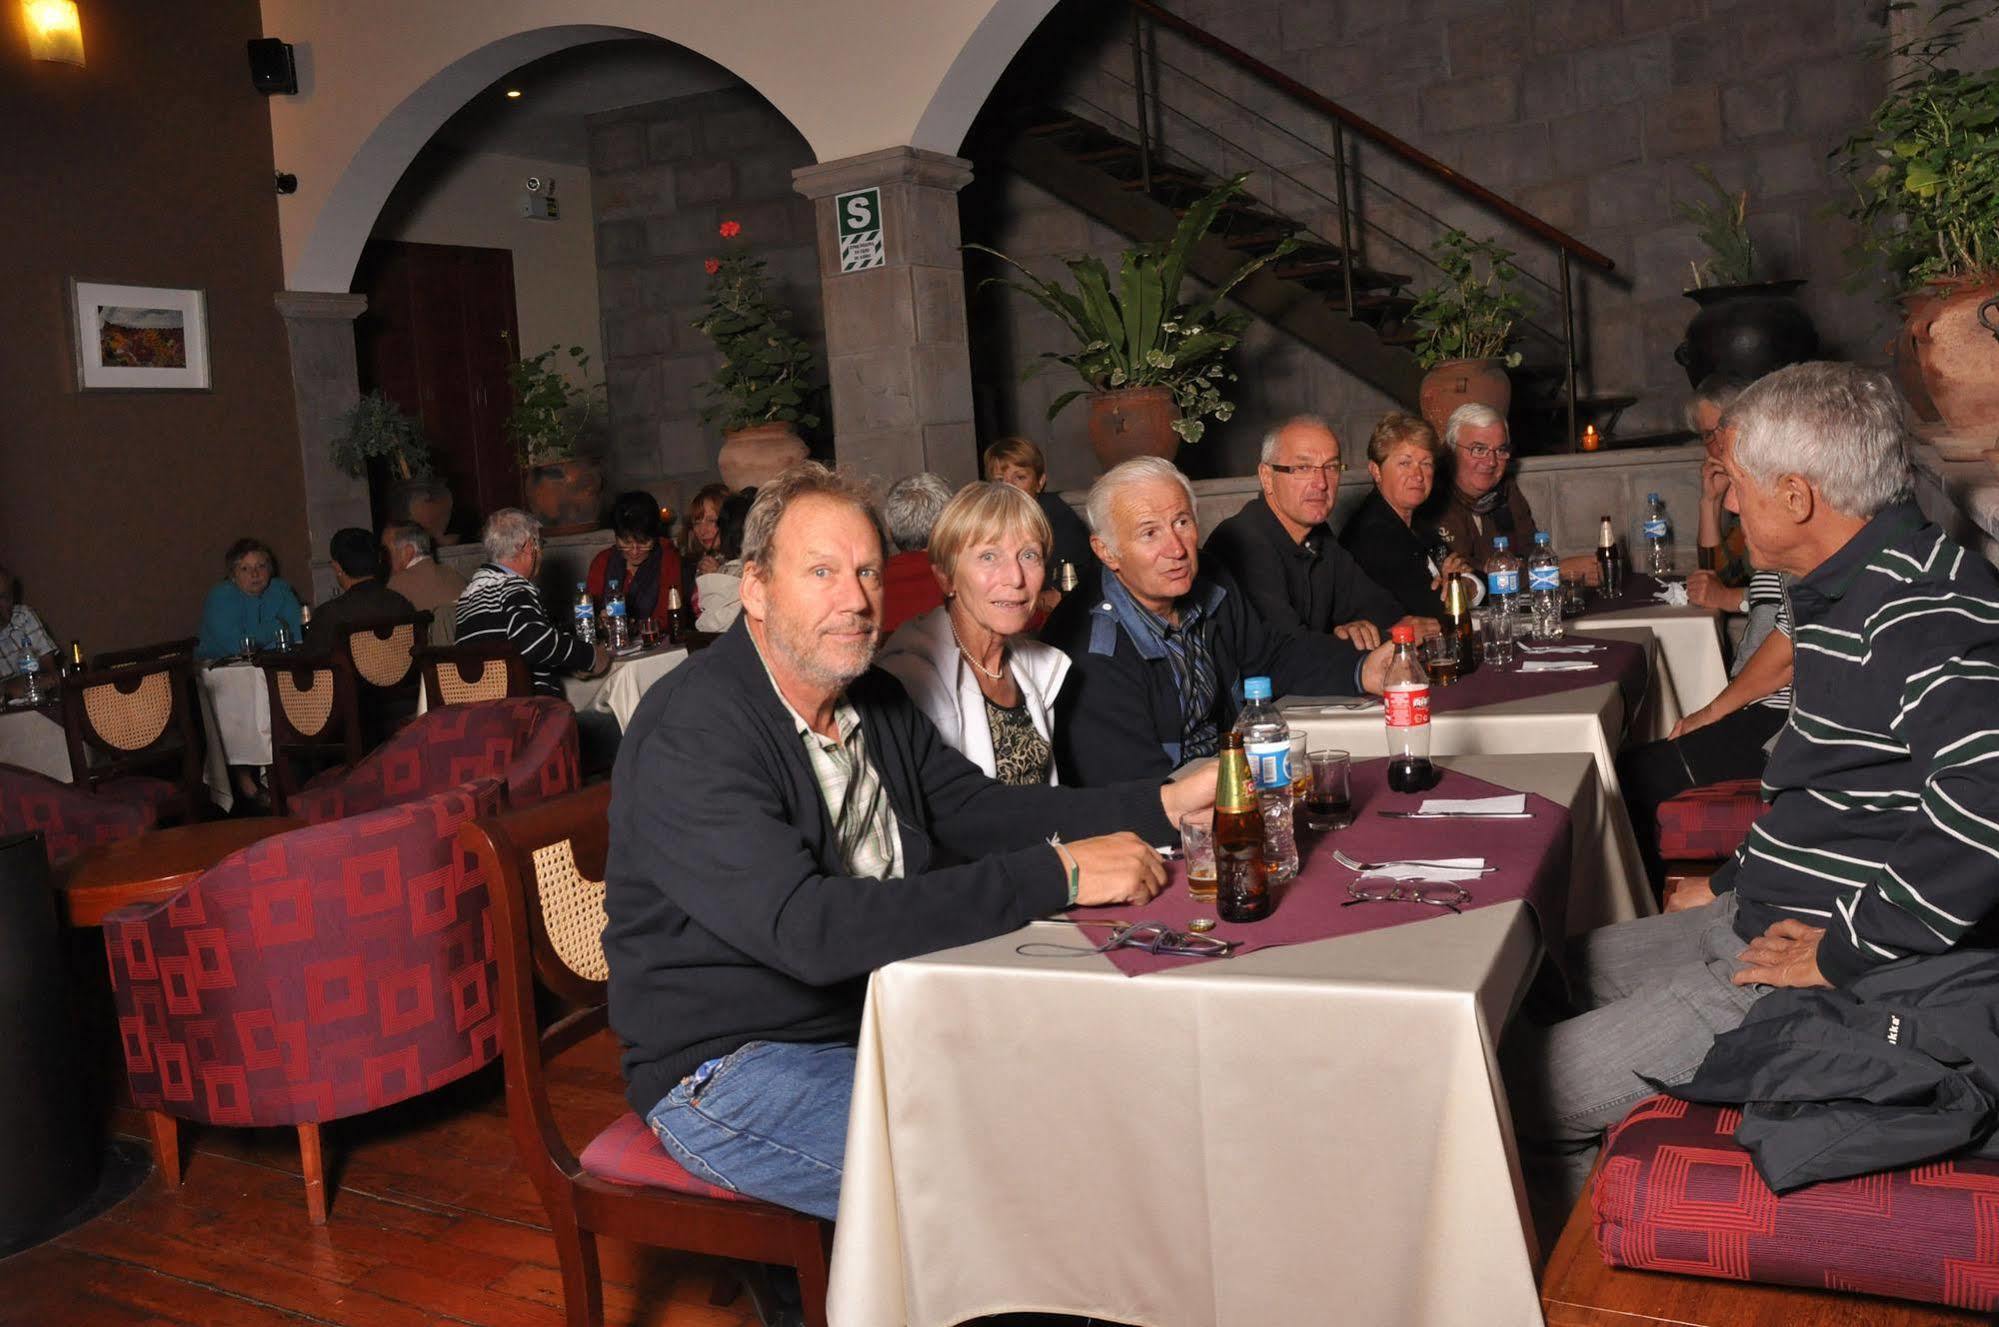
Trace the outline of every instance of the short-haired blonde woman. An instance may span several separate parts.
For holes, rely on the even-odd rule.
[[[1061,651],[1025,635],[1046,577],[1051,538],[1048,522],[1033,499],[1007,483],[985,482],[966,486],[945,508],[932,528],[928,547],[933,573],[946,596],[944,605],[904,624],[889,640],[878,662],[901,680],[910,695],[948,743],[992,777],[1009,784],[1055,783],[1051,744],[1053,704],[1070,664]]]
[[[1368,469],[1376,487],[1349,520],[1340,535],[1340,543],[1372,580],[1392,594],[1406,613],[1435,618],[1444,612],[1439,587],[1445,572],[1463,573],[1472,570],[1463,557],[1445,552],[1435,518],[1419,519],[1417,512],[1430,504],[1443,447],[1431,426],[1418,416],[1393,411],[1380,420],[1368,440]]]

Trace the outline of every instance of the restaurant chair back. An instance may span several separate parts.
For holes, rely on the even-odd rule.
[[[566,1320],[570,1327],[596,1327],[604,1321],[597,1238],[605,1236],[686,1252],[796,1268],[807,1327],[825,1327],[825,1300],[832,1226],[815,1218],[707,1184],[682,1169],[661,1146],[644,1121],[629,1110],[576,1153],[562,1135],[548,1091],[549,1063],[565,1050],[605,1030],[608,969],[602,943],[610,786],[607,782],[534,806],[466,824],[459,834],[491,892],[508,1118],[518,1153],[548,1213],[561,1264]],[[571,1009],[544,1027],[537,1018],[537,983]]]
[[[526,697],[534,695],[532,679],[523,660],[511,645],[500,641],[425,648],[417,654],[428,708],[516,697]]]
[[[336,625],[330,642],[334,657],[347,659],[356,680],[363,739],[370,747],[385,739],[417,712],[420,686],[416,656],[426,645],[431,615],[427,611]]]
[[[192,660],[183,654],[87,671],[65,680],[61,692],[63,718],[73,783],[95,793],[149,806],[161,821],[196,819],[207,800],[202,781],[203,746],[193,701]]]
[[[486,779],[366,815],[278,834],[227,857],[165,902],[116,909],[104,919],[104,938],[131,1099],[147,1116],[161,1171],[171,1186],[180,1183],[179,1121],[235,1127],[293,1127],[299,1136],[309,1219],[323,1225],[328,1204],[319,1126],[431,1092],[487,1065],[499,1051],[485,869],[460,850],[457,830],[475,817],[493,817],[505,803],[499,782]]]
[[[270,787],[273,814],[284,816],[306,780],[298,773],[298,764],[343,769],[359,761],[364,750],[356,682],[350,662],[337,655],[316,657],[266,657],[260,661],[268,692],[273,754]]]
[[[370,812],[385,806],[411,801],[475,779],[498,778],[505,784],[510,806],[528,806],[572,791],[581,786],[576,713],[565,701],[533,696],[446,707],[426,713],[351,768],[327,772],[288,798],[289,813],[314,823]]]
[[[0,837],[20,833],[40,832],[49,867],[61,868],[88,849],[128,838],[153,827],[156,817],[151,806],[93,794],[31,770],[0,763]]]

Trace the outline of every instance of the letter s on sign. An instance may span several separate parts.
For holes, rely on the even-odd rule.
[[[859,194],[847,200],[846,205],[848,224],[852,229],[861,230],[870,229],[873,222],[871,200],[867,194]]]

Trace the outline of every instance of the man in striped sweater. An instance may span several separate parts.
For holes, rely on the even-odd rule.
[[[1924,520],[1913,503],[1900,400],[1884,376],[1855,366],[1812,362],[1777,371],[1755,384],[1730,408],[1729,507],[1740,515],[1754,565],[1795,576],[1790,592],[1794,654],[1793,707],[1762,776],[1772,807],[1714,883],[1706,905],[1603,929],[1572,945],[1566,974],[1583,1013],[1545,1028],[1523,1024],[1508,1035],[1508,1088],[1533,1177],[1540,1223],[1559,1222],[1581,1189],[1602,1131],[1660,1083],[1687,1082],[1718,1035],[1737,1026],[1755,1001],[1774,987],[1843,986],[1879,965],[1973,943],[1999,902],[1999,574]]]
[[[558,629],[549,617],[534,582],[543,555],[539,522],[524,510],[509,508],[494,512],[485,523],[482,538],[488,559],[475,573],[458,598],[456,638],[459,645],[503,641],[513,646],[529,669],[537,692],[558,697],[563,694],[557,674],[564,671],[594,676],[608,668],[609,654],[603,643],[593,645]]]

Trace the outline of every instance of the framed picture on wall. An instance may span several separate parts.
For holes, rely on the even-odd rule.
[[[81,390],[207,390],[210,386],[209,346],[204,293],[199,290],[121,285],[71,280],[70,287],[78,385]]]

